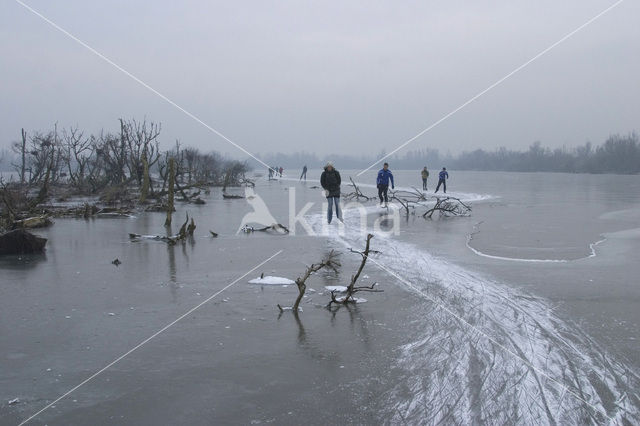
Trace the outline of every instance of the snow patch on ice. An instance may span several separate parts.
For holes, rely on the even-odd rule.
[[[261,278],[260,277],[247,281],[252,284],[269,285],[286,285],[295,284],[295,281],[291,280],[287,278],[275,276],[265,276]]]
[[[347,291],[347,287],[345,286],[325,286],[325,289],[331,292],[331,291],[343,293]]]
[[[351,297],[350,300],[351,301],[355,303],[366,303],[367,301],[367,299],[355,297]],[[335,299],[339,302],[344,302],[346,296],[340,296],[342,297],[338,297]]]

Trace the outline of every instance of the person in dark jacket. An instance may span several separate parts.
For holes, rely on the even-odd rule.
[[[446,195],[446,181],[449,177],[447,170],[446,172],[446,167],[442,167],[444,168],[439,172],[439,180],[436,188],[435,193],[437,193],[441,185],[443,185],[444,192]]]
[[[393,175],[389,169],[388,163],[384,163],[383,167],[378,173],[377,178],[377,182],[378,194],[380,201],[381,206],[384,200],[384,206],[386,207],[388,200],[387,193],[390,181],[392,189],[394,189],[394,182]]]
[[[342,216],[339,204],[340,198],[340,193],[341,177],[339,172],[334,168],[332,163],[328,162],[325,167],[320,179],[321,185],[325,192],[328,202],[327,219],[330,224],[332,220],[333,206],[335,203],[336,213],[336,217],[342,222]]]
[[[422,171],[421,170],[421,174],[423,185],[423,191],[426,191],[427,189],[427,180],[429,176],[429,171],[428,171],[426,166],[425,165]]]
[[[299,180],[302,180],[304,178],[305,182],[306,180],[307,170],[308,170],[306,165],[304,165],[302,171],[302,173]]]

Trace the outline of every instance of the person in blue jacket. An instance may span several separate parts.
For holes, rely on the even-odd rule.
[[[390,180],[392,189],[394,189],[394,180],[392,172],[389,169],[389,165],[385,162],[382,169],[378,173],[377,177],[377,181],[378,195],[380,199],[380,204],[382,205],[384,200],[385,208],[388,202],[388,198],[387,193]]]
[[[441,185],[443,185],[444,192],[446,195],[446,181],[449,177],[447,170],[446,172],[446,167],[442,167],[444,168],[439,172],[439,180],[436,188],[435,193],[437,193]]]

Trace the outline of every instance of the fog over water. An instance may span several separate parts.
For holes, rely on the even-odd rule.
[[[390,151],[615,3],[603,0],[521,3],[502,1],[479,4],[460,2],[395,3],[303,4],[293,1],[237,5],[203,1],[146,3],[119,1],[102,4],[78,1],[59,3],[35,0],[27,4],[250,151],[266,153],[272,151],[360,154]],[[612,133],[625,134],[638,128],[640,58],[640,30],[635,21],[640,5],[626,0],[412,144],[414,149],[435,148],[443,152],[493,148],[525,149],[537,139],[550,148],[602,142]],[[244,157],[242,153],[15,2],[9,1],[0,4],[0,67],[4,78],[0,90],[0,144],[19,139],[21,126],[30,131],[78,125],[89,132],[118,129],[117,119],[145,116],[164,125],[162,143],[166,148],[177,139],[188,145]]]

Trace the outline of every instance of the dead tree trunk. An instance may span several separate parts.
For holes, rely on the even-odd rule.
[[[51,154],[51,159],[47,166],[44,179],[41,187],[38,193],[36,198],[32,200],[29,206],[29,210],[33,209],[46,200],[48,193],[50,179],[53,166],[53,162],[54,150]]]
[[[303,276],[299,277],[295,280],[299,293],[291,309],[296,316],[299,309],[299,305],[306,291],[306,281],[312,273],[316,272],[325,267],[333,269],[334,270],[341,265],[335,258],[335,254],[333,249],[326,258],[322,262],[310,265],[306,270]],[[278,307],[282,313],[285,309],[278,303]]]
[[[370,250],[370,241],[373,235],[368,233],[366,241],[365,250],[362,252],[357,252],[362,255],[362,260],[360,265],[355,275],[352,276],[351,281],[347,289],[347,296],[349,297],[353,294],[355,285],[367,261]]]
[[[25,180],[26,158],[26,142],[27,136],[26,132],[23,127],[21,130],[22,142],[20,152],[21,150],[21,159],[20,176],[20,180],[21,184],[25,184]]]
[[[355,303],[356,299],[352,296],[356,293],[361,291],[376,292],[382,292],[382,290],[375,289],[376,283],[375,283],[370,286],[356,286],[357,282],[370,254],[380,252],[370,249],[370,241],[373,236],[372,234],[368,234],[364,251],[356,251],[350,248],[350,251],[361,255],[362,259],[361,263],[356,273],[351,277],[351,281],[345,292],[345,295],[338,298],[335,297],[336,290],[331,291],[331,300],[327,306],[328,309],[334,303],[338,304]]]
[[[145,152],[142,157],[143,169],[143,180],[141,190],[140,201],[144,203],[148,195],[150,182],[149,171],[149,166],[146,154]]]
[[[172,219],[172,214],[174,207],[174,194],[175,174],[175,170],[174,159],[170,157],[169,162],[169,171],[168,194],[168,199],[167,216],[165,222],[165,226],[170,226]]]

